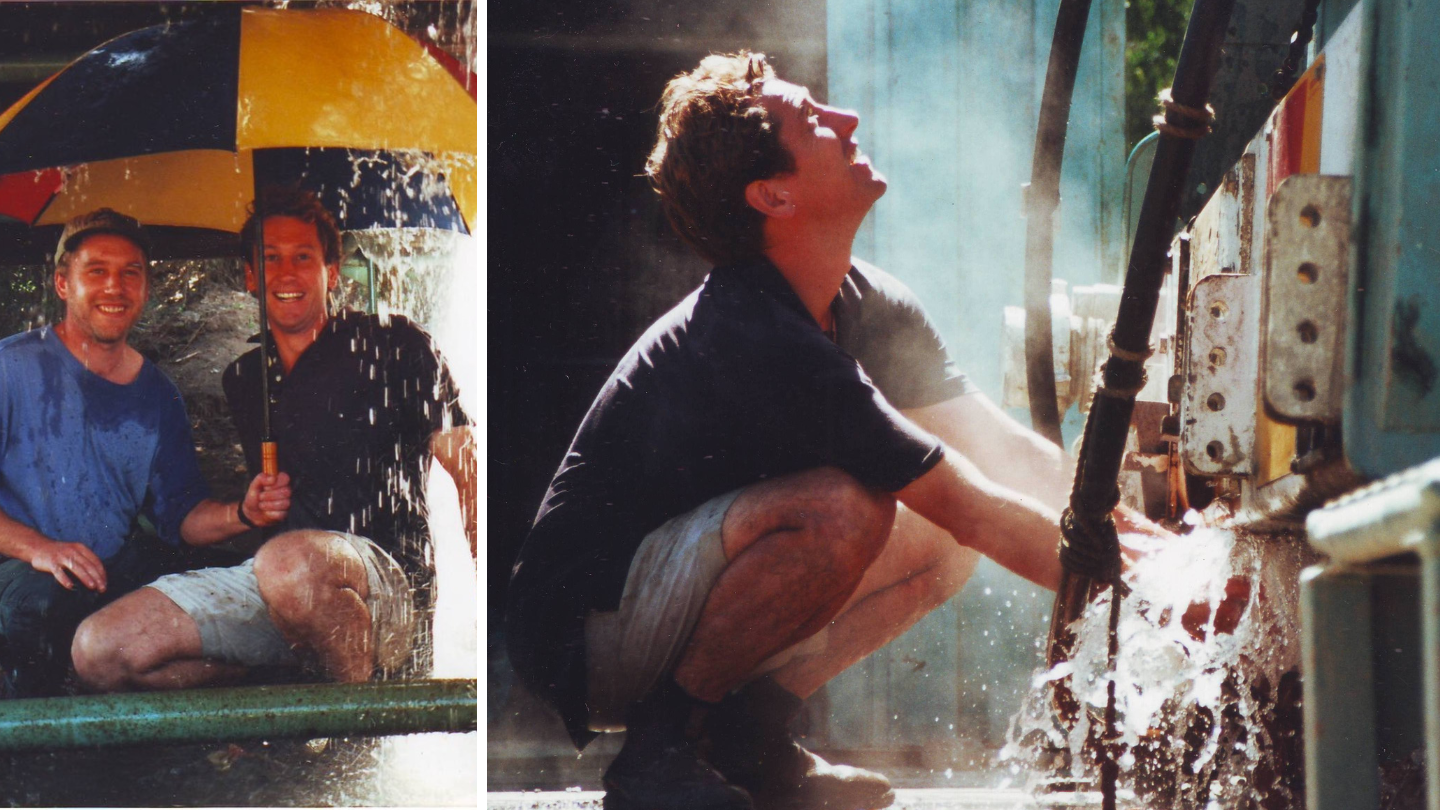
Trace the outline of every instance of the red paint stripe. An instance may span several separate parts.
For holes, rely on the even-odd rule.
[[[1301,165],[1307,95],[1301,82],[1286,96],[1278,112],[1270,146],[1270,163],[1267,180],[1267,197],[1287,177],[1300,171]]]

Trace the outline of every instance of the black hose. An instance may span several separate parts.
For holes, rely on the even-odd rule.
[[[1135,398],[1145,379],[1143,364],[1167,264],[1168,252],[1195,147],[1195,139],[1164,131],[1193,129],[1194,117],[1184,111],[1205,109],[1218,58],[1235,0],[1196,0],[1183,42],[1171,94],[1174,104],[1167,110],[1140,213],[1129,260],[1122,298],[1112,337],[1112,348],[1087,423],[1070,506],[1086,524],[1106,517],[1118,501],[1118,477]]]
[[[1059,203],[1059,187],[1073,91],[1091,0],[1061,0],[1051,47],[1036,134],[1031,179],[1026,200],[1027,221],[1024,295],[1026,314],[1025,340],[1027,389],[1033,430],[1058,445],[1062,444],[1053,361],[1052,325],[1049,305],[1054,232],[1054,216]]]
[[[1070,505],[1062,517],[1062,577],[1052,617],[1047,657],[1051,666],[1068,657],[1073,638],[1068,629],[1097,591],[1111,586],[1108,659],[1113,674],[1118,650],[1119,604],[1124,592],[1118,537],[1112,513],[1119,501],[1118,478],[1136,396],[1145,384],[1144,364],[1166,266],[1166,261],[1197,138],[1208,130],[1207,98],[1235,0],[1196,0],[1188,23],[1163,121],[1156,120],[1161,133],[1135,232],[1119,311],[1111,339],[1110,353],[1086,423]],[[1111,676],[1100,753],[1102,808],[1115,810],[1119,747],[1116,730],[1115,685]],[[1056,701],[1063,716],[1080,708],[1066,686],[1057,682]]]

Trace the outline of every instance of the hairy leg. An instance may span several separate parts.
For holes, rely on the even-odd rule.
[[[895,503],[892,496],[868,490],[843,472],[822,467],[754,485],[740,494],[723,520],[722,541],[729,564],[713,588],[673,676],[688,693],[703,700],[718,701],[768,657],[818,632],[844,607],[884,547],[894,521]]]
[[[981,555],[974,550],[959,545],[950,534],[909,509],[900,506],[886,549],[869,569],[851,597],[831,621],[826,649],[814,654],[800,654],[771,674],[775,682],[799,697],[807,697],[826,682],[907,630],[917,621],[958,592],[970,576]]]
[[[294,531],[272,538],[255,555],[255,572],[262,598],[268,607],[272,621],[285,639],[298,649],[313,653],[328,676],[340,682],[361,682],[370,679],[376,661],[371,642],[371,619],[365,600],[370,590],[364,563],[351,544],[332,533],[320,531]]]
[[[165,595],[151,588],[141,588],[105,607],[85,620],[76,633],[72,647],[72,656],[78,677],[88,689],[99,692],[187,688],[235,681],[246,673],[246,667],[203,658],[201,651],[201,637],[194,620]]]

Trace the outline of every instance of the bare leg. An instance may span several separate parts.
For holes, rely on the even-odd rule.
[[[898,510],[894,528],[882,554],[866,572],[858,588],[831,623],[826,649],[813,655],[800,655],[771,674],[775,682],[799,697],[808,697],[820,686],[910,628],[917,621],[958,592],[974,570],[980,556],[975,550],[959,545],[950,534],[902,505]]]
[[[867,489],[841,471],[822,467],[751,486],[738,497],[723,520],[722,540],[729,565],[715,583],[673,677],[691,696],[716,702],[770,656],[818,632],[843,608],[884,546],[895,516],[894,497]]]
[[[272,538],[255,555],[255,572],[260,591],[276,627],[294,647],[314,652],[327,675],[340,682],[361,682],[370,679],[375,661],[371,643],[371,619],[365,601],[369,587],[364,563],[348,542],[327,531],[293,531]]]
[[[77,631],[72,647],[72,656],[77,674],[87,688],[99,692],[187,688],[234,681],[245,674],[246,667],[202,658],[200,632],[192,618],[161,592],[147,587],[136,590],[87,618]]]

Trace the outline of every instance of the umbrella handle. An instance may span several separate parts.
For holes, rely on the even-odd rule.
[[[277,449],[277,444],[273,441],[265,441],[261,443],[262,467],[262,473],[269,475],[278,475],[279,471]]]

